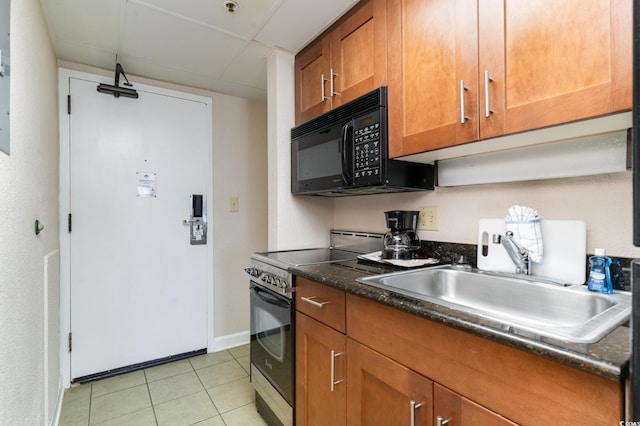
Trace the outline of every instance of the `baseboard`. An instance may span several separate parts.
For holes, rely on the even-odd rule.
[[[250,341],[250,331],[244,331],[215,338],[214,341],[213,348],[209,348],[209,352],[216,352],[229,349],[248,344]]]

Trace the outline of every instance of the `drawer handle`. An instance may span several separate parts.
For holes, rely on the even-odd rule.
[[[416,403],[413,399],[410,402],[410,426],[415,426],[415,419],[416,409],[421,407],[424,404],[420,403]]]
[[[448,425],[450,419],[444,419],[443,417],[439,416],[437,416],[436,421],[436,426],[444,426]]]
[[[324,305],[331,303],[329,302],[331,301],[325,301],[319,302],[315,300],[318,296],[305,297],[301,296],[301,300],[302,300],[310,304],[323,309]]]
[[[345,353],[337,353],[333,350],[331,350],[331,368],[330,377],[330,391],[334,393],[335,385],[340,383],[344,380],[335,380],[335,362],[336,358],[343,355]]]

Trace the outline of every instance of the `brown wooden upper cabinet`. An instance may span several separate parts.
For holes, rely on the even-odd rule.
[[[343,104],[387,83],[386,0],[363,0],[314,41],[302,50],[295,58],[296,114],[295,121],[297,125]]]
[[[428,151],[469,142],[623,111],[631,109],[632,0],[388,0],[388,39],[389,153],[393,157]]]

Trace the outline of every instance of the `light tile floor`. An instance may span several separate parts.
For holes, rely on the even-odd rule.
[[[206,426],[255,426],[266,425],[256,411],[254,401],[254,391],[249,381],[249,345],[225,351],[198,356],[73,387],[65,392],[59,426],[115,425],[128,426],[166,425],[171,426],[191,425]]]

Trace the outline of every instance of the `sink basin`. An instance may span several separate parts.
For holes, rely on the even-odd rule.
[[[543,336],[558,340],[579,343],[589,343],[598,341],[616,327],[628,320],[631,312],[631,294],[626,292],[619,292],[609,295],[590,292],[583,285],[565,286],[529,276],[520,277],[456,269],[449,266],[411,270],[367,277],[357,281],[477,316],[482,322],[505,331],[527,336]]]

